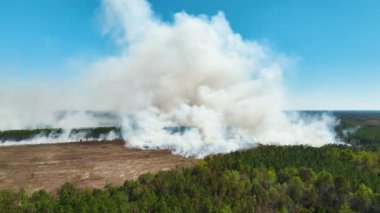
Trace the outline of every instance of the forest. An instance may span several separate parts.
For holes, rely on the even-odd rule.
[[[190,168],[178,168],[174,170],[142,175],[136,181],[128,180],[121,186],[107,185],[102,189],[80,189],[69,183],[65,184],[58,190],[57,195],[51,195],[43,190],[37,191],[30,195],[22,190],[18,191],[0,190],[0,210],[6,212],[355,212],[380,212],[380,159],[377,152],[358,150],[354,148],[340,145],[330,145],[319,148],[304,146],[260,146],[254,149],[231,153],[224,155],[217,155],[198,161],[197,166]]]
[[[34,129],[16,130],[12,130],[0,131],[0,143],[10,141],[16,142],[21,141],[32,139],[38,137],[47,137],[52,139],[60,137],[64,132],[64,130],[60,128],[43,128],[41,129]],[[121,131],[119,127],[97,127],[95,128],[77,128],[71,129],[67,136],[70,138],[74,138],[79,137],[88,140],[94,140],[99,139],[103,136],[113,132],[115,133],[116,137],[121,138]]]
[[[123,185],[119,186],[108,184],[102,189],[85,189],[77,188],[73,183],[66,183],[54,194],[49,194],[43,189],[30,194],[24,190],[14,191],[6,189],[0,190],[0,212],[343,212],[380,212],[380,158],[379,127],[376,116],[366,117],[362,120],[363,115],[343,114],[340,124],[337,128],[337,134],[347,141],[348,145],[327,145],[318,148],[300,145],[296,146],[286,146],[260,145],[255,148],[226,154],[214,155],[198,161],[196,166],[188,168],[179,168],[168,171],[162,171],[154,174],[148,173],[141,176],[136,180],[127,180]]]
[[[339,138],[346,143],[351,145],[359,149],[363,149],[375,151],[380,151],[380,112],[376,111],[366,111],[346,112],[335,112],[335,116],[340,119],[340,124],[335,128]]]

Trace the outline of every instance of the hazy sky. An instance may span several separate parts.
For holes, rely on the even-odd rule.
[[[380,109],[380,1],[374,0],[244,0],[237,1],[216,0],[150,0],[154,11],[164,20],[172,20],[172,14],[179,11],[185,11],[191,14],[215,15],[217,11],[223,11],[235,32],[239,33],[246,39],[257,40],[267,44],[276,52],[287,56],[297,62],[285,71],[285,82],[293,108],[300,109]],[[114,54],[118,51],[111,39],[101,34],[98,11],[100,1],[92,0],[0,0],[0,85],[19,85],[31,80],[45,79],[69,81],[76,76],[76,69],[80,69],[80,65],[105,55]]]

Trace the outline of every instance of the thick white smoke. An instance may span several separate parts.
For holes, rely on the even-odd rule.
[[[97,105],[103,109],[121,110],[124,117],[123,128],[127,146],[143,148],[170,148],[177,154],[202,156],[213,153],[227,152],[253,146],[258,143],[293,144],[308,144],[318,146],[335,141],[332,129],[335,124],[335,119],[324,115],[313,119],[303,119],[294,113],[286,115],[283,111],[284,107],[283,89],[281,83],[281,65],[266,47],[254,41],[248,41],[232,31],[222,11],[213,17],[189,15],[183,12],[175,14],[173,22],[165,22],[157,18],[145,0],[103,0],[105,18],[105,32],[111,33],[123,49],[122,54],[99,61],[94,65],[92,73],[92,91],[96,91],[96,97],[102,97],[102,102]],[[166,130],[170,127],[189,127],[184,131],[174,133]]]
[[[333,129],[336,122],[334,118],[325,115],[306,119],[295,113],[284,113],[284,90],[282,86],[282,65],[275,55],[266,47],[258,42],[245,40],[238,34],[233,32],[222,11],[211,17],[203,15],[195,16],[183,12],[175,14],[172,22],[166,22],[158,18],[151,9],[149,3],[144,0],[102,0],[102,7],[104,22],[104,33],[111,35],[122,50],[120,55],[108,57],[94,62],[89,68],[84,82],[88,96],[81,99],[81,107],[90,110],[96,110],[118,112],[122,121],[117,123],[122,126],[126,146],[142,148],[151,148],[170,149],[177,154],[201,157],[210,154],[227,152],[252,147],[259,143],[266,144],[306,144],[317,146],[336,141]]]

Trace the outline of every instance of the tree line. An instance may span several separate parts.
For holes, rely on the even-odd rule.
[[[12,130],[0,131],[0,142],[11,141],[20,141],[32,139],[36,137],[42,137],[57,138],[61,136],[65,131],[61,128],[43,128],[41,129],[32,129],[16,130]],[[80,136],[85,139],[99,139],[102,135],[106,135],[112,132],[114,132],[118,138],[121,138],[121,127],[97,127],[95,128],[77,128],[71,129],[67,136],[72,137]]]

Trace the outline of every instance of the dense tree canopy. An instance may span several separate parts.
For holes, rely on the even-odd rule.
[[[170,171],[142,175],[136,181],[128,180],[121,186],[108,185],[101,189],[80,189],[69,183],[62,186],[55,197],[42,190],[29,195],[24,191],[15,192],[8,190],[0,190],[0,210],[6,212],[145,212],[274,212],[349,212],[353,211],[366,212],[380,212],[380,160],[379,153],[368,151],[357,150],[351,147],[330,145],[319,148],[315,148],[304,146],[260,146],[254,149],[223,155],[212,156],[198,162],[197,166],[190,168],[180,168]]]

